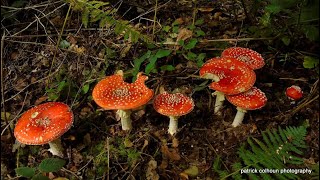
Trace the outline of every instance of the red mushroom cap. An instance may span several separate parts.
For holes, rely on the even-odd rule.
[[[286,90],[286,94],[289,99],[293,100],[297,100],[301,98],[303,94],[303,92],[299,86],[293,85],[289,87]]]
[[[238,94],[246,91],[250,89],[254,85],[256,78],[255,72],[251,69],[244,63],[234,58],[224,57],[226,58],[214,58],[210,60],[201,67],[200,72],[200,76],[204,76],[207,74],[214,74],[219,77],[219,81],[211,83],[209,87],[212,89],[216,90],[228,95]]]
[[[166,92],[163,92],[155,97],[153,104],[154,109],[159,113],[166,116],[181,116],[187,114],[193,110],[194,106],[194,104],[193,99],[180,93],[175,93],[171,94]]]
[[[232,57],[244,62],[251,68],[253,69],[257,69],[262,68],[265,64],[263,57],[257,52],[248,48],[237,47],[233,47],[224,50],[221,55],[223,57]]]
[[[150,89],[143,83],[149,78],[139,73],[137,79],[134,83],[128,83],[123,80],[122,74],[117,74],[109,76],[102,80],[94,87],[92,95],[95,102],[101,107],[105,109],[117,109],[122,110],[133,109],[141,106],[147,103],[153,96],[153,90]]]
[[[40,145],[45,144],[54,140],[58,138],[68,130],[69,130],[72,125],[73,121],[73,114],[69,106],[63,103],[59,102],[49,102],[47,103],[41,104],[30,109],[23,114],[18,121],[15,127],[14,131],[14,135],[19,142],[24,144],[33,145]]]
[[[226,99],[231,103],[236,106],[241,108],[245,110],[253,110],[262,108],[266,104],[267,100],[267,98],[263,92],[259,89],[255,87],[252,87],[251,89],[243,93],[238,94],[234,95],[226,95]]]

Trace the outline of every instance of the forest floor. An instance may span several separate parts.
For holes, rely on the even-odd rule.
[[[115,34],[111,28],[100,29],[93,23],[86,29],[81,22],[81,12],[71,10],[66,19],[69,5],[61,0],[54,3],[44,2],[28,1],[25,9],[12,7],[8,4],[2,2],[2,8],[12,13],[11,17],[2,18],[1,61],[2,94],[1,115],[1,179],[18,179],[14,169],[20,166],[36,167],[43,159],[53,156],[47,151],[49,145],[35,146],[25,145],[16,148],[15,139],[12,135],[15,125],[22,113],[34,106],[49,101],[60,101],[69,105],[74,113],[74,125],[62,137],[66,163],[60,171],[47,174],[51,180],[58,177],[72,179],[220,179],[219,173],[214,170],[214,163],[219,158],[222,170],[232,173],[232,164],[241,161],[237,152],[242,145],[248,148],[247,139],[253,137],[262,140],[262,132],[273,129],[303,126],[307,127],[305,142],[307,146],[299,157],[303,158],[304,163],[292,166],[288,164],[288,168],[311,168],[319,162],[319,78],[317,69],[304,68],[303,64],[305,55],[314,54],[319,57],[319,44],[311,42],[302,36],[296,44],[285,45],[273,37],[267,36],[256,37],[248,32],[248,27],[258,26],[257,17],[246,18],[242,3],[227,1],[198,2],[197,7],[190,1],[158,1],[157,5],[153,2],[145,1],[136,4],[127,2],[113,4],[118,10],[115,17],[130,21],[141,33],[150,37],[156,43],[156,48],[150,48],[143,43],[134,43],[124,39],[123,34]],[[261,109],[248,112],[242,125],[234,129],[231,125],[237,109],[229,102],[225,101],[221,116],[214,115],[213,110],[214,99],[212,90],[208,88],[210,81],[199,78],[199,67],[196,61],[188,60],[176,45],[159,43],[168,38],[174,39],[184,28],[200,19],[204,20],[196,26],[206,34],[197,37],[198,43],[191,49],[195,54],[206,53],[204,61],[220,55],[225,48],[236,46],[250,48],[262,54],[266,63],[264,67],[255,71],[257,79],[255,85],[265,93],[268,99],[266,106]],[[172,65],[175,69],[151,71],[145,84],[157,94],[159,86],[164,86],[165,90],[172,91],[177,88],[194,99],[195,107],[193,112],[179,118],[179,132],[173,137],[167,133],[169,118],[154,111],[151,100],[144,108],[132,112],[133,128],[129,133],[123,131],[114,111],[101,109],[92,99],[91,94],[96,83],[104,77],[112,74],[117,70],[123,70],[127,77],[126,81],[130,82],[134,61],[150,50],[154,53],[157,48],[171,50],[172,54],[159,60],[155,66]],[[285,90],[292,85],[299,85],[304,93],[302,98],[294,103],[286,97]],[[157,23],[153,23],[155,6],[159,7],[156,13]],[[67,43],[57,46],[62,28],[63,31],[60,42]],[[298,174],[303,179],[310,179],[309,175]],[[184,34],[186,41],[195,35]],[[173,21],[178,28],[174,37]],[[148,62],[141,63],[141,72]]]

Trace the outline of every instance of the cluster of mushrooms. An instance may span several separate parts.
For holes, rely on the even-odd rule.
[[[218,57],[209,60],[200,68],[200,77],[214,80],[208,87],[216,91],[213,94],[216,98],[214,113],[221,116],[221,108],[225,99],[236,106],[238,111],[232,124],[233,127],[239,126],[242,122],[246,111],[262,108],[267,103],[267,98],[261,90],[253,86],[256,80],[256,76],[253,70],[258,69],[264,66],[264,60],[260,54],[248,48],[235,47],[227,49]],[[49,143],[50,147],[49,151],[54,155],[63,157],[61,141],[60,136],[70,129],[73,123],[73,113],[69,106],[60,102],[48,102],[34,107],[27,111],[21,116],[16,125],[14,130],[14,134],[18,142],[30,145],[40,145]],[[109,76],[99,82],[93,89],[92,96],[97,105],[107,110],[117,110],[117,114],[121,119],[121,125],[122,129],[127,131],[132,129],[132,123],[130,117],[131,111],[146,104],[153,98],[154,94],[153,90],[148,88],[144,82],[149,78],[141,73],[138,73],[136,81],[132,83],[128,83],[123,80],[123,72],[120,70],[113,75]],[[177,133],[178,125],[178,118],[191,112],[195,106],[192,98],[179,92],[174,93],[170,93],[161,88],[159,94],[154,97],[153,102],[153,107],[157,112],[170,118],[168,133],[173,136]]]

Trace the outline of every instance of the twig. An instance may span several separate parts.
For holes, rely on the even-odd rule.
[[[62,35],[61,37],[61,34],[63,34],[64,29],[71,10],[71,5],[70,3],[69,8],[66,15],[63,26],[62,27],[60,34],[60,37],[59,35],[58,40],[56,46],[56,51],[54,51],[54,54],[52,62],[50,67],[49,74],[49,78],[51,73],[56,57],[57,51],[59,50],[59,46],[61,39]],[[47,86],[49,86],[51,80],[50,77],[47,82]]]
[[[30,23],[30,24],[20,31],[14,34],[13,36],[17,36],[16,35],[21,33],[22,32],[26,30],[34,23],[38,21],[38,19],[36,19],[35,20]],[[56,8],[52,11],[44,16],[40,17],[39,19],[41,19],[48,16],[49,15],[53,13],[57,10],[64,6],[65,5],[67,4],[65,3]]]
[[[24,107],[27,96],[29,92],[26,92],[25,98],[24,98],[22,107],[20,109],[16,116],[11,120],[10,120],[9,124],[6,124],[6,125],[3,129],[1,133],[1,137],[9,126],[10,128],[11,123],[17,119],[22,111]]]
[[[156,3],[155,5],[154,12],[153,24],[152,37],[155,38],[154,34],[155,35],[156,22],[157,18],[157,12],[158,0],[156,0],[155,4]]]
[[[4,113],[4,119],[7,127],[9,127],[10,138],[13,144],[14,142],[14,138],[13,138],[14,136],[11,128],[7,118],[5,105],[4,94],[4,86],[3,81],[4,83],[3,74],[3,64],[4,66],[3,57],[4,40],[5,38],[5,32],[4,30],[1,40],[1,94],[2,98],[1,99],[2,103],[0,104],[2,104],[2,108]]]

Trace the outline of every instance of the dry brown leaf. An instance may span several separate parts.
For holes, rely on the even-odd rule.
[[[15,51],[13,52],[12,52],[10,56],[12,60],[17,60],[19,57],[19,53]]]
[[[67,39],[67,41],[71,44],[75,44],[73,45],[77,44],[77,41],[73,35],[69,34],[66,39]]]
[[[38,105],[47,100],[48,97],[47,96],[43,96],[41,97],[36,100],[34,104],[37,105]]]
[[[27,80],[25,78],[21,78],[17,80],[14,86],[14,89],[18,91],[20,91],[27,86],[28,83],[24,80]]]
[[[189,178],[188,174],[187,174],[183,172],[178,175],[180,175],[180,179],[183,180],[188,180]]]
[[[146,179],[149,180],[158,180],[159,178],[159,176],[156,170],[157,166],[157,162],[156,161],[152,159],[152,161],[151,159],[148,163],[148,166],[146,172]]]
[[[214,8],[210,7],[202,7],[197,9],[201,12],[210,12],[214,10]]]
[[[182,40],[184,41],[192,37],[192,31],[187,29],[188,28],[183,28],[179,30],[179,32],[177,36],[176,42],[180,42],[178,41]]]
[[[167,157],[171,160],[173,161],[177,161],[181,159],[181,158],[180,154],[179,154],[177,149],[173,148],[168,148],[168,146],[164,144],[161,147],[161,151],[163,155],[163,156]]]
[[[144,142],[142,149],[141,147],[141,152],[143,152],[143,151],[148,144],[149,144],[148,140],[145,139]]]
[[[172,147],[177,148],[179,145],[179,140],[178,139],[174,137],[172,141]]]
[[[215,14],[214,12],[213,18],[217,20],[219,19],[219,18],[222,14],[222,12],[216,12]]]
[[[180,25],[181,24],[185,23],[184,22],[183,18],[179,18],[174,21],[175,22]]]

